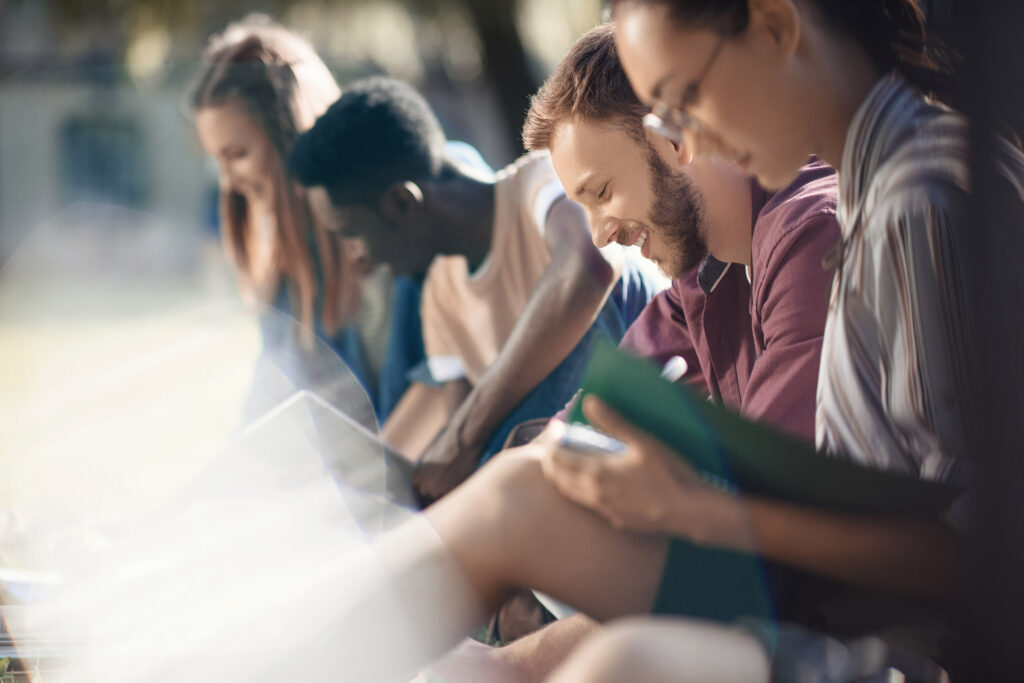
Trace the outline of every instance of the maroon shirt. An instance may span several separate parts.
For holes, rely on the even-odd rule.
[[[654,298],[627,331],[621,346],[662,363],[677,355],[686,359],[688,366],[684,379],[748,418],[766,421],[796,436],[813,441],[815,399],[822,339],[833,272],[823,269],[822,258],[840,239],[836,210],[838,183],[832,168],[816,162],[806,165],[787,188],[770,195],[752,181],[752,272],[749,284],[742,264],[725,265],[709,257],[700,267]]]

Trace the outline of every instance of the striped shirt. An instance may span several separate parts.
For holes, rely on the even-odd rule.
[[[967,122],[964,116],[928,101],[898,76],[883,77],[859,109],[848,131],[840,173],[840,201],[837,213],[843,236],[823,342],[815,427],[818,446],[871,466],[935,480],[960,479],[967,475],[968,376],[970,283],[965,280],[964,245],[971,235],[968,211],[969,184]],[[1000,172],[1020,189],[1024,163],[1016,150],[1004,144]]]

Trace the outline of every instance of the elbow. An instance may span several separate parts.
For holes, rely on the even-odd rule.
[[[613,257],[621,255],[615,251],[608,253],[603,250],[594,247],[574,255],[572,262],[572,267],[576,280],[582,282],[595,289],[607,293],[617,281],[621,273],[621,264],[615,261]]]
[[[598,254],[596,258],[577,253],[565,265],[565,283],[570,292],[569,298],[578,303],[583,303],[587,301],[603,301],[614,287],[619,275],[618,271]]]

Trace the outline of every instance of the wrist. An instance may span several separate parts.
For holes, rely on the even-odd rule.
[[[464,411],[460,411],[461,414],[457,414],[450,423],[448,428],[457,454],[463,454],[474,453],[478,456],[484,445],[478,436],[478,432],[474,429],[469,418]]]
[[[696,545],[704,545],[746,551],[754,551],[754,544],[748,514],[748,510],[742,498],[733,494],[701,486],[685,497],[678,507],[674,526],[677,530],[677,535]]]
[[[482,450],[485,446],[493,427],[487,419],[491,411],[487,409],[486,401],[476,395],[470,395],[463,404],[453,420],[454,435],[461,450]]]

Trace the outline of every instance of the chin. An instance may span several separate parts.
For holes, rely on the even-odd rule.
[[[660,273],[670,280],[674,280],[682,278],[686,273],[681,271],[680,264],[672,262],[654,261]]]
[[[771,169],[753,169],[753,175],[761,186],[766,190],[774,192],[789,186],[802,168],[802,164],[794,166],[788,166]]]

